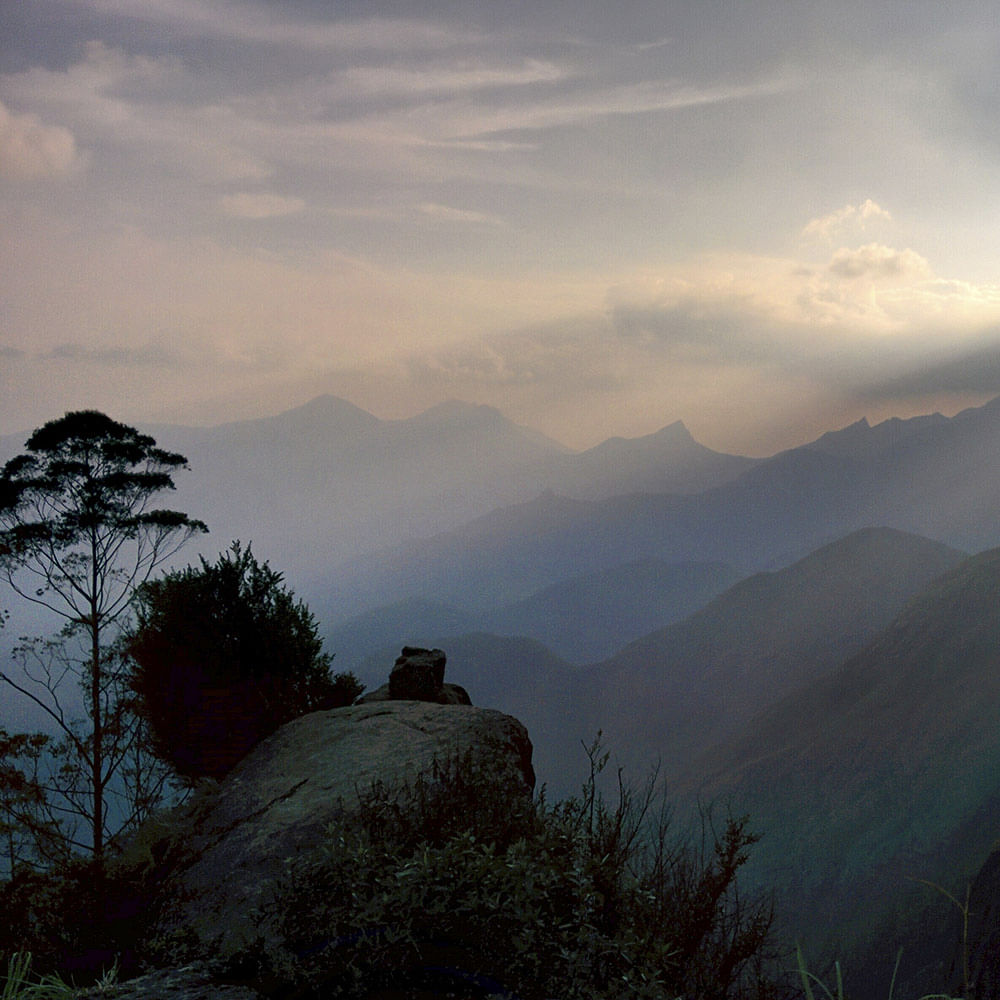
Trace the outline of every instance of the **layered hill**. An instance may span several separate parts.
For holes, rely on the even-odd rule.
[[[680,777],[703,748],[735,736],[752,716],[796,690],[808,688],[875,637],[926,584],[961,561],[963,554],[939,543],[892,529],[862,529],[826,546],[781,571],[755,574],[735,585],[689,618],[630,643],[613,658],[579,673],[568,712],[584,730],[601,728],[624,758],[636,765],[661,758],[668,776]]]
[[[733,568],[717,563],[690,563],[674,565],[654,560],[645,560],[551,585],[528,597],[491,612],[477,612],[436,601],[413,597],[359,614],[327,633],[327,644],[344,668],[364,670],[361,664],[370,654],[390,648],[402,639],[411,645],[443,644],[450,638],[474,631],[536,640],[570,663],[592,663],[614,654],[631,640],[692,614],[739,578]]]
[[[958,891],[988,855],[1000,828],[1000,558],[998,548],[966,560],[922,590],[881,634],[841,665],[756,716],[739,737],[705,754],[689,773],[689,789],[703,797],[734,796],[739,808],[747,808],[765,835],[757,853],[755,875],[764,883],[781,886],[780,907],[789,923],[810,926],[809,914],[820,904],[832,927],[841,928],[841,946],[876,935],[878,928],[903,923],[895,909],[909,896],[927,891],[907,880],[924,879]]]
[[[253,541],[261,554],[302,582],[353,555],[448,529],[501,506],[526,501],[549,489],[570,497],[593,499],[650,489],[682,493],[698,492],[725,482],[756,464],[756,460],[717,453],[697,443],[680,423],[638,440],[615,439],[578,454],[535,431],[510,421],[492,407],[454,401],[440,404],[406,420],[383,420],[334,396],[321,396],[304,405],[273,417],[203,428],[164,426],[148,428],[161,445],[187,455],[192,471],[177,476],[176,504],[209,522],[217,550],[236,537]],[[0,440],[0,457],[14,453],[24,445],[21,437]]]
[[[860,528],[882,525],[930,537],[972,552],[1000,544],[1000,466],[992,459],[1000,445],[1000,399],[950,418],[935,416],[869,426],[865,421],[754,465],[736,478],[694,495],[628,492],[623,481],[619,495],[602,500],[581,500],[549,493],[475,519],[460,528],[388,550],[342,566],[326,581],[331,607],[354,601],[368,607],[430,592],[446,602],[461,604],[474,594],[480,609],[495,609],[527,597],[548,585],[646,558],[669,562],[724,562],[745,573],[784,566],[830,541]]]
[[[800,689],[807,690],[879,634],[925,585],[964,560],[963,554],[931,540],[890,529],[864,529],[828,545],[783,570],[757,574],[734,585],[691,616],[632,642],[612,658],[591,666],[572,668],[539,642],[479,633],[422,636],[421,641],[446,649],[450,668],[469,679],[474,701],[517,715],[531,728],[539,761],[551,766],[539,772],[556,794],[574,792],[579,780],[580,742],[589,743],[600,729],[617,760],[633,775],[642,775],[658,759],[670,784],[692,780],[696,760],[712,745],[735,737],[756,714]],[[360,669],[363,678],[381,676],[399,647],[388,645]]]

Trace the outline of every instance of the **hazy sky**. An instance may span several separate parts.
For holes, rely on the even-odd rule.
[[[0,434],[27,430],[68,410],[92,405],[131,422],[208,423],[274,413],[331,391],[383,417],[408,416],[448,397],[486,403],[575,447],[650,432],[678,418],[712,447],[763,455],[858,418],[962,408],[1000,394],[1000,25],[996,3],[756,0],[623,3],[411,0],[0,0]]]

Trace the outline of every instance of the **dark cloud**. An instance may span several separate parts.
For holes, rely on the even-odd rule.
[[[788,333],[773,326],[766,326],[748,310],[740,308],[739,303],[697,302],[683,302],[675,304],[646,306],[618,305],[611,310],[612,322],[615,334],[623,340],[646,348],[657,354],[671,356],[683,361],[729,365],[746,365],[770,363],[787,355]]]
[[[1000,395],[1000,331],[992,344],[975,347],[954,357],[929,359],[911,366],[908,370],[865,386],[859,393],[860,399],[889,401],[944,394],[967,394]]]
[[[161,345],[152,343],[135,348],[111,346],[90,346],[77,343],[63,343],[54,348],[45,356],[54,360],[126,368],[148,367],[166,369],[190,368],[190,363],[179,354]]]

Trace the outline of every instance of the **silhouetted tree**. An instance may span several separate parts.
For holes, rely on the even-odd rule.
[[[132,684],[139,697],[139,709],[151,728],[154,751],[184,778],[222,777],[260,741],[284,723],[307,712],[350,704],[362,689],[353,674],[330,675],[331,655],[324,653],[313,614],[282,583],[282,574],[257,561],[250,550],[236,542],[212,564],[202,558],[201,564],[151,580],[138,589],[134,603],[136,622],[127,643],[135,664]]]
[[[90,830],[88,848],[98,863],[104,856],[108,819],[105,791],[128,757],[136,727],[123,724],[120,676],[113,647],[117,628],[135,589],[194,533],[208,530],[203,523],[177,511],[152,508],[153,497],[173,487],[172,472],[187,465],[184,456],[158,448],[154,439],[97,411],[78,411],[46,424],[29,436],[24,453],[8,461],[0,474],[0,574],[17,594],[56,613],[66,621],[58,639],[30,643],[22,648],[24,677],[0,672],[0,679],[41,708],[63,733],[61,752],[65,755],[54,776],[60,783],[50,790],[63,798],[64,815],[85,819]],[[61,687],[68,676],[75,676],[84,691],[85,727],[74,724],[61,697]]]

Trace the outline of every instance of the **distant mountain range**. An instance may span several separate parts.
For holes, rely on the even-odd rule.
[[[177,476],[177,503],[206,520],[219,550],[235,537],[253,541],[256,551],[301,582],[324,574],[346,558],[454,527],[503,505],[527,501],[549,490],[568,497],[590,500],[651,489],[682,493],[702,491],[730,479],[756,464],[754,460],[717,453],[696,443],[679,423],[638,441],[615,439],[587,452],[574,453],[536,432],[513,423],[490,407],[454,402],[441,404],[407,420],[382,420],[336,397],[324,396],[276,417],[198,429],[169,426],[149,428],[160,443],[187,455],[192,471]]]
[[[964,559],[963,554],[937,542],[889,529],[865,529],[828,545],[784,570],[753,575],[725,591],[693,615],[634,641],[612,657],[588,667],[572,667],[536,639],[514,653],[515,639],[481,633],[461,635],[462,618],[452,618],[445,633],[406,631],[395,635],[446,649],[449,677],[467,686],[477,703],[522,715],[532,733],[540,760],[565,761],[601,729],[619,761],[637,774],[659,760],[669,781],[689,778],[696,760],[711,746],[736,736],[755,714],[825,676],[875,637],[925,585]],[[369,637],[386,643],[359,666],[364,681],[382,683],[402,642],[390,643],[388,633]],[[497,665],[497,677],[479,690],[466,682],[470,665],[487,646]],[[561,793],[575,789],[577,774],[548,772],[550,784]],[[523,699],[524,678],[531,678],[532,698]]]
[[[887,526],[932,538],[971,552],[1000,544],[1000,465],[994,458],[1000,448],[1000,399],[948,419],[940,416],[888,421],[871,428],[865,421],[750,466],[724,482],[693,494],[631,492],[623,479],[618,495],[599,500],[570,497],[550,491],[507,507],[501,507],[453,529],[370,553],[340,565],[314,587],[321,615],[330,622],[343,621],[361,611],[415,597],[428,597],[477,613],[505,608],[561,581],[591,576],[642,560],[724,563],[742,574],[784,566],[832,540],[864,527]]]
[[[362,662],[373,653],[398,645],[402,636],[408,644],[422,644],[429,635],[441,640],[475,631],[510,637],[524,636],[539,641],[569,663],[589,663],[612,655],[632,640],[693,613],[737,580],[739,573],[722,563],[690,563],[672,564],[656,560],[641,561],[553,584],[526,598],[491,611],[477,612],[415,596],[362,613],[327,633],[327,644],[345,668],[365,671]]]

